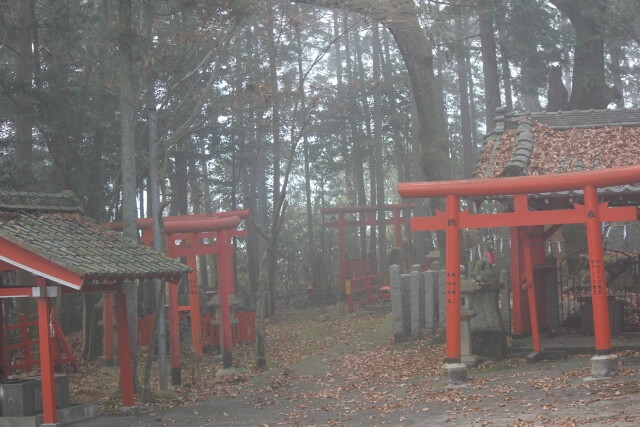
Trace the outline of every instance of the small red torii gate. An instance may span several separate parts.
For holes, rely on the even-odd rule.
[[[517,230],[517,234],[512,234],[523,248],[525,269],[525,283],[513,281],[514,295],[520,294],[521,289],[527,289],[534,351],[539,352],[540,347],[534,277],[532,265],[530,228],[534,226],[585,223],[587,232],[596,352],[596,357],[592,358],[592,372],[602,367],[602,356],[610,364],[615,364],[615,357],[612,353],[606,284],[603,258],[601,222],[638,220],[640,209],[634,206],[622,207],[609,207],[607,202],[598,203],[597,188],[634,184],[640,182],[640,165],[570,173],[530,176],[451,181],[400,183],[396,186],[401,196],[407,198],[446,198],[446,212],[437,211],[435,216],[411,218],[411,227],[413,231],[434,230],[446,230],[446,356],[444,373],[448,365],[453,369],[460,368],[461,355],[460,332],[460,229],[471,228],[510,227]],[[574,203],[573,209],[566,209],[543,211],[529,211],[528,194],[569,190],[584,190],[584,205]],[[460,211],[459,198],[473,196],[514,195],[514,212],[486,214],[471,214],[468,210]]]
[[[169,290],[169,318],[172,383],[177,384],[181,383],[180,376],[179,312],[188,312],[191,317],[192,346],[196,355],[203,355],[198,275],[196,264],[196,256],[218,254],[218,262],[220,310],[221,352],[223,356],[223,368],[232,367],[231,313],[229,309],[228,296],[235,293],[233,258],[235,247],[232,243],[232,238],[238,236],[246,236],[246,230],[237,230],[240,221],[249,217],[250,210],[235,210],[218,213],[163,217],[165,235],[167,244],[167,256],[174,258],[186,257],[191,271],[188,275],[189,305],[179,307],[177,283],[171,283]],[[137,227],[142,230],[141,242],[148,246],[153,246],[153,218],[142,218],[137,220]],[[109,226],[114,229],[122,229],[122,223],[110,223]],[[105,343],[113,343],[112,337],[107,337],[107,328],[105,328]],[[109,301],[105,299],[105,309],[111,306]],[[205,243],[205,239],[211,239],[209,243]],[[105,325],[109,320],[105,319]]]
[[[344,292],[348,273],[348,268],[346,254],[346,238],[345,231],[346,227],[377,226],[377,221],[372,215],[378,211],[378,206],[349,206],[345,207],[337,207],[323,208],[321,212],[324,215],[338,215],[338,220],[324,223],[327,228],[338,228],[339,252],[340,288]],[[393,225],[394,229],[395,243],[395,247],[402,247],[402,225],[408,226],[410,218],[402,216],[402,211],[406,209],[412,209],[416,206],[412,204],[386,204],[384,210],[392,213],[391,217],[385,221],[387,225]],[[365,220],[348,220],[345,218],[345,214],[362,213],[363,211],[366,215]]]

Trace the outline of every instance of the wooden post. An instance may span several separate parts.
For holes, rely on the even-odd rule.
[[[113,333],[113,295],[106,291],[103,295],[103,313],[104,335],[104,342],[105,364],[107,366],[113,366],[114,362]]]
[[[10,363],[8,355],[8,349],[6,343],[3,308],[4,306],[4,299],[0,299],[0,354],[2,366],[2,370],[1,372],[3,377],[7,379],[10,374]]]
[[[343,212],[338,212],[338,226],[339,248],[339,258],[340,280],[340,289],[343,293],[345,290],[346,281],[347,275],[347,264],[345,242],[345,220]]]
[[[196,256],[190,254],[187,258],[187,264],[192,270],[188,275],[189,306],[190,308],[192,337],[192,345],[195,353],[198,357],[202,355],[201,326],[201,315],[199,305],[199,293],[198,278]],[[188,233],[187,242],[188,247],[193,247],[195,242],[195,233]]]
[[[134,400],[133,377],[131,361],[131,351],[129,339],[128,320],[126,306],[126,299],[123,292],[120,288],[115,295],[116,320],[120,374],[120,383],[124,407],[133,407],[135,402]]]
[[[585,217],[588,246],[593,314],[594,329],[596,349],[596,355],[607,355],[611,353],[611,337],[606,282],[603,256],[601,226],[596,187],[589,185],[584,188],[584,195],[586,218]]]
[[[459,200],[457,196],[449,194],[446,198],[446,216],[447,220],[446,227],[446,363],[459,363],[461,360],[461,345],[460,324],[461,320],[460,305],[460,240],[459,217]]]
[[[221,350],[223,357],[223,369],[232,368],[232,343],[230,319],[229,298],[229,272],[232,260],[232,251],[229,232],[226,230],[218,232],[218,243],[219,248],[218,259],[219,294],[220,322]]]
[[[527,290],[527,294],[529,307],[531,328],[533,347],[535,352],[540,352],[541,349],[540,344],[538,316],[535,287],[532,263],[531,246],[530,236],[528,227],[521,227],[521,241],[523,246],[526,281],[522,288]]]
[[[392,210],[392,216],[389,221],[393,223],[395,240],[395,246],[402,249],[402,225],[401,227],[402,221],[401,212],[400,207],[394,206]]]
[[[512,292],[512,298],[513,310],[512,317],[513,323],[512,330],[513,334],[517,336],[526,332],[525,316],[522,306],[523,293],[522,284],[523,280],[522,273],[523,267],[521,261],[522,246],[520,241],[519,228],[515,226],[510,228],[511,256],[511,270]]]
[[[52,345],[52,333],[50,321],[51,311],[50,299],[46,297],[46,279],[38,276],[37,283],[41,293],[38,299],[38,319],[39,337],[40,359],[42,395],[43,415],[43,420],[45,424],[56,424],[57,420],[54,368]]]
[[[172,385],[181,385],[181,364],[180,351],[179,328],[178,299],[178,283],[169,283],[169,312],[170,334],[170,346],[171,368],[171,375]]]

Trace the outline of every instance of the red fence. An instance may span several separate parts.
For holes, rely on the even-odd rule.
[[[12,363],[11,365],[13,373],[23,369],[26,373],[30,373],[34,367],[40,364],[39,354],[36,356],[32,355],[32,348],[38,346],[39,348],[39,339],[30,339],[29,327],[37,330],[38,324],[37,320],[27,322],[25,314],[18,314],[18,323],[7,327],[7,331],[18,331],[19,342],[9,345],[9,350],[13,352],[21,354],[21,359]],[[54,363],[57,365],[62,365],[66,363],[71,363],[77,373],[79,369],[78,363],[68,343],[58,322],[55,309],[51,312],[51,322],[54,332],[54,336],[51,341],[54,355]]]
[[[231,321],[232,343],[250,342],[255,340],[255,312],[235,311]],[[201,317],[202,344],[217,347],[220,345],[220,322],[216,319],[215,315],[208,314]],[[154,313],[138,319],[138,346],[147,347],[150,343],[154,317]]]
[[[355,305],[362,304],[372,305],[376,300],[389,298],[389,288],[384,283],[384,273],[378,273],[359,277],[351,279],[346,282],[346,292],[348,300],[348,307],[349,311],[353,311]]]

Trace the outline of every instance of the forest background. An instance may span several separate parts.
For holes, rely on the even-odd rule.
[[[495,109],[502,104],[509,112],[639,106],[640,3],[635,0],[463,0],[452,1],[312,0],[289,1],[200,0],[1,0],[0,13],[0,190],[52,192],[72,190],[84,205],[87,214],[99,221],[124,221],[124,234],[136,238],[135,218],[152,216],[153,184],[158,184],[165,216],[242,209],[252,210],[247,240],[237,240],[236,287],[255,304],[262,285],[272,294],[267,312],[275,313],[276,303],[311,286],[337,297],[336,238],[322,226],[322,207],[397,203],[396,182],[470,178],[485,132],[493,130]],[[377,225],[348,240],[350,258],[376,257],[385,266],[390,243],[379,211]],[[98,322],[86,313],[98,296],[87,296],[59,307],[62,323],[71,326],[84,310],[86,322]],[[134,292],[128,296],[135,314],[152,310],[155,297]],[[202,287],[215,287],[215,262],[198,259]],[[420,260],[433,247],[434,238],[414,239],[410,254]],[[87,341],[82,357],[96,355]]]

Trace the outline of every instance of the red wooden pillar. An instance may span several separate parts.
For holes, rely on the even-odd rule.
[[[610,324],[602,245],[601,224],[599,216],[599,208],[596,187],[589,185],[584,188],[584,195],[586,218],[585,217],[588,246],[593,313],[594,329],[596,348],[596,355],[605,355],[610,354],[612,349],[611,344]]]
[[[520,240],[520,234],[519,227],[510,227],[511,254],[511,260],[512,264],[511,269],[512,293],[513,313],[512,315],[513,319],[512,332],[515,336],[523,334],[529,330],[527,321],[528,317],[528,310],[525,305],[523,300],[526,296],[523,291],[522,284],[524,281],[524,267],[522,247]]]
[[[338,212],[338,226],[339,248],[339,258],[340,280],[340,286],[341,292],[345,292],[345,287],[347,275],[347,264],[345,242],[345,220],[343,212]]]
[[[104,344],[105,364],[111,367],[114,363],[113,332],[113,295],[110,293],[103,293],[103,313],[104,335]]]
[[[123,292],[120,288],[115,295],[116,321],[119,357],[120,381],[123,403],[123,407],[130,407],[134,406],[134,398],[133,379],[131,359],[131,352],[129,339],[128,322],[126,307],[126,299]]]
[[[533,264],[531,247],[530,232],[528,227],[522,227],[520,235],[523,248],[524,256],[525,275],[526,279],[525,283],[523,287],[527,292],[529,307],[531,329],[532,335],[533,347],[535,352],[541,351],[540,344],[538,318],[538,313],[536,301],[536,291],[533,270]]]
[[[196,257],[195,255],[189,255],[187,258],[187,264],[192,270],[188,275],[189,302],[191,319],[192,343],[193,349],[197,356],[202,356],[202,342],[201,315],[199,305],[199,294],[198,277]],[[195,233],[189,233],[187,236],[187,246],[192,249],[195,245],[195,241],[196,237]]]
[[[181,385],[181,366],[180,351],[179,328],[178,301],[178,283],[169,283],[169,315],[170,337],[170,349],[172,385]]]
[[[461,360],[461,345],[460,324],[461,320],[460,305],[460,239],[459,216],[459,200],[457,196],[453,195],[447,195],[446,200],[446,289],[446,363],[459,363]]]
[[[219,249],[218,258],[219,293],[220,321],[221,349],[223,360],[223,368],[228,368],[232,367],[232,344],[229,302],[229,277],[233,278],[232,270],[230,275],[232,259],[232,246],[230,242],[230,233],[226,230],[218,232],[217,244]]]
[[[40,359],[42,395],[43,415],[43,420],[45,424],[56,424],[57,420],[54,369],[52,342],[52,333],[50,320],[51,312],[50,300],[46,296],[46,279],[38,276],[37,284],[40,289],[40,295],[38,298],[38,319],[39,337]]]
[[[390,220],[393,224],[394,228],[395,242],[395,246],[402,249],[402,221],[400,208],[394,207],[392,211],[392,217]]]
[[[2,366],[2,370],[1,372],[3,377],[7,379],[10,374],[10,363],[8,355],[8,349],[6,343],[5,335],[4,318],[3,311],[4,299],[0,299],[0,354]]]
[[[232,235],[233,229],[232,229],[222,231],[225,237],[225,255],[227,259],[226,280],[228,285],[227,289],[228,295],[235,295],[235,289],[234,272],[235,268],[234,263],[233,256],[236,250],[235,245],[233,245]]]

